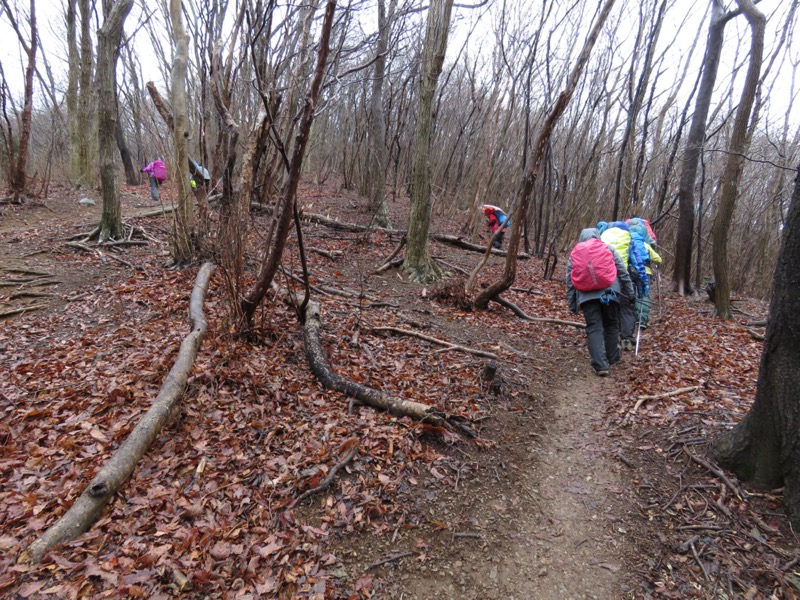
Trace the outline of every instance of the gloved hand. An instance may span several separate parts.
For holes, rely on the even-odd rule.
[[[644,296],[648,296],[649,295],[650,287],[649,285],[645,285],[644,288],[643,294]]]

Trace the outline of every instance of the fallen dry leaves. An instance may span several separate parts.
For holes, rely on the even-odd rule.
[[[322,390],[306,367],[301,330],[290,308],[271,300],[258,315],[258,338],[248,341],[230,335],[227,309],[218,274],[205,303],[210,329],[196,364],[182,408],[142,461],[121,494],[88,533],[49,554],[40,566],[15,564],[20,551],[59,517],[127,434],[154,397],[186,332],[188,299],[194,272],[165,272],[147,252],[125,256],[143,268],[133,273],[116,264],[105,282],[62,309],[20,317],[0,324],[0,444],[0,550],[0,593],[15,592],[18,597],[101,597],[166,598],[182,594],[237,598],[365,598],[374,596],[381,583],[370,575],[345,573],[329,547],[332,537],[359,533],[384,537],[396,527],[415,527],[427,521],[401,501],[427,476],[455,487],[462,473],[448,466],[442,431],[358,406],[348,410],[348,398]],[[635,495],[652,530],[640,529],[639,548],[652,551],[638,562],[644,597],[685,597],[711,590],[781,589],[793,596],[775,563],[785,558],[771,549],[792,544],[776,498],[765,494],[760,504],[734,498],[718,480],[687,459],[681,448],[702,452],[696,443],[740,418],[752,400],[761,344],[741,327],[713,319],[708,303],[662,294],[638,356],[616,372],[617,392],[608,401],[608,433],[640,468],[634,477]],[[344,259],[313,258],[312,281],[354,290],[369,286],[369,294],[400,306],[371,309],[362,300],[323,295],[323,341],[334,369],[356,381],[433,406],[442,411],[477,418],[491,414],[492,402],[480,385],[481,358],[445,351],[417,338],[369,333],[371,325],[403,327],[502,354],[510,398],[533,381],[549,384],[542,366],[563,353],[585,352],[583,334],[571,328],[525,324],[497,306],[484,313],[468,313],[429,298],[392,271],[376,280],[367,275],[389,255],[397,242],[385,234],[343,234],[308,225],[306,244],[343,253]],[[540,261],[521,261],[517,285],[540,293],[509,292],[507,296],[530,315],[569,319],[562,280],[542,281]],[[320,484],[355,438],[360,444],[357,454],[326,491],[293,507],[296,496]],[[647,402],[629,426],[622,425],[636,398],[700,383],[698,392]],[[364,218],[364,214],[346,214],[348,202],[306,185],[303,200],[344,212],[341,220]],[[97,257],[56,249],[58,260],[98,269]],[[455,249],[447,260],[471,268],[476,258]],[[486,281],[500,272],[502,262],[493,261],[481,277]],[[540,354],[523,351],[523,340],[542,349]],[[776,534],[752,519],[756,512],[763,523],[775,523]],[[430,560],[425,548],[414,549],[417,560]],[[297,271],[299,262],[291,253],[285,263]],[[685,529],[712,523],[721,529]]]

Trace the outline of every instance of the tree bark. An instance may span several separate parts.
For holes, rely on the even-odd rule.
[[[115,147],[115,133],[117,125],[116,67],[123,30],[124,22],[133,4],[133,0],[116,0],[105,17],[105,22],[98,32],[97,65],[98,108],[98,153],[103,204],[100,224],[99,239],[105,241],[122,237],[123,228],[117,178],[117,168]]]
[[[766,18],[750,0],[736,0],[750,25],[752,38],[749,65],[729,144],[727,159],[722,178],[722,189],[712,230],[713,240],[712,258],[715,281],[715,305],[718,316],[726,320],[732,317],[730,303],[730,285],[728,273],[728,239],[743,169],[745,156],[749,143],[748,125],[754,127],[755,123],[750,124],[751,113],[759,83],[762,61]]]
[[[37,563],[54,546],[71,540],[89,529],[99,517],[103,509],[130,476],[138,462],[152,444],[182,398],[192,366],[206,333],[207,323],[203,311],[203,305],[214,267],[213,263],[205,263],[198,272],[190,300],[189,314],[193,330],[183,341],[174,364],[166,378],[156,399],[125,441],[101,469],[68,511],[22,553],[18,561]]]
[[[118,111],[115,132],[115,139],[125,171],[126,177],[126,184],[131,186],[138,185],[140,172],[134,166],[130,151],[129,151],[121,123]]]
[[[427,283],[439,279],[442,275],[442,271],[430,257],[428,246],[428,236],[431,212],[431,187],[430,154],[434,119],[433,102],[446,51],[453,0],[432,0],[429,8],[422,60],[420,80],[420,97],[414,148],[411,181],[411,206],[408,223],[407,248],[403,267],[414,282]]]
[[[170,0],[170,12],[175,50],[172,68],[171,94],[172,114],[174,121],[174,176],[177,186],[178,196],[176,209],[173,214],[173,227],[171,245],[172,263],[177,266],[183,266],[189,263],[193,257],[194,237],[194,220],[191,188],[189,180],[187,143],[189,137],[187,112],[186,89],[188,54],[188,36],[183,25],[181,0]]]
[[[741,422],[716,441],[714,448],[715,456],[721,465],[737,474],[740,479],[767,488],[784,487],[784,504],[794,527],[800,529],[800,371],[797,367],[800,362],[800,271],[797,266],[800,262],[800,166],[798,166],[791,206],[783,233],[782,247],[774,275],[769,316],[754,402],[749,412]]]
[[[91,186],[96,180],[96,175],[93,168],[93,134],[96,130],[94,126],[94,112],[92,108],[94,91],[92,86],[94,61],[92,49],[91,28],[91,14],[92,10],[90,0],[79,0],[79,10],[81,18],[80,69],[78,99],[78,113],[83,120],[84,126],[79,129],[77,152],[78,170],[76,182],[79,186]]]
[[[390,29],[386,16],[385,0],[378,0],[378,32],[369,111],[369,150],[367,154],[367,178],[374,222],[377,226],[390,228],[391,224],[386,203],[385,184],[385,173],[387,157],[387,151],[385,143],[385,128],[383,104],[383,90]]]
[[[544,121],[538,134],[528,166],[528,172],[524,174],[517,199],[509,217],[511,221],[511,237],[509,243],[503,278],[488,287],[475,300],[474,305],[477,310],[484,310],[493,299],[512,286],[516,275],[516,258],[519,248],[523,223],[527,215],[531,196],[538,174],[539,167],[553,130],[558,120],[568,105],[591,54],[592,49],[613,6],[615,0],[606,0],[594,25],[570,74],[565,88],[559,96],[550,113]]]

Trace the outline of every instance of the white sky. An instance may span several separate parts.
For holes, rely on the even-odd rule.
[[[66,49],[62,2],[58,0],[37,0],[36,7],[42,45],[58,83],[64,85],[66,66]],[[661,36],[662,44],[671,38],[678,19],[686,18],[684,30],[676,45],[674,65],[679,64],[678,56],[687,51],[710,3],[702,0],[674,0],[673,7],[668,11],[669,25]],[[0,49],[0,60],[16,101],[21,97],[24,65],[16,35],[3,14],[0,18],[0,39],[5,40]],[[478,40],[490,32],[492,20],[487,12],[498,9],[501,0],[495,0],[492,6],[475,9],[454,8],[454,28],[450,40],[448,58],[460,47],[475,18],[480,17],[481,23],[470,37],[470,50],[474,52],[472,40]],[[771,118],[783,118],[791,96],[797,93],[798,83],[794,81],[790,62],[776,63],[767,79],[767,85],[775,81],[769,97]],[[733,63],[730,61],[737,56],[737,41],[741,35],[744,41],[738,51],[740,61],[749,48],[749,33],[745,19],[741,16],[729,23],[725,31],[726,44],[723,61],[720,67],[717,86],[718,92],[729,86]],[[777,37],[776,29],[783,24],[783,16],[790,2],[786,0],[762,0],[757,7],[768,16],[778,12],[769,22],[766,38],[765,63],[769,60],[771,49]],[[636,20],[638,3],[633,0],[624,1],[618,0],[612,16],[624,11]],[[126,31],[130,36],[139,21],[140,7],[135,5],[126,23]],[[137,35],[137,43],[144,68],[148,65],[145,57],[147,33],[140,30]],[[800,63],[800,41],[795,41],[789,53],[795,63]],[[701,40],[697,58],[698,64],[705,46],[706,25],[702,23]],[[145,73],[145,78],[161,83],[161,77],[157,69]],[[510,5],[520,9],[530,5],[529,0],[509,0]],[[376,27],[367,20],[362,24],[367,31]],[[697,71],[696,67],[686,79],[692,81]],[[18,4],[27,8],[29,2],[24,0]],[[740,82],[743,78],[743,71],[737,75]],[[39,67],[44,76],[44,70],[40,60]],[[733,6],[733,0],[727,0],[726,4]],[[490,43],[482,43],[482,47],[490,47]]]

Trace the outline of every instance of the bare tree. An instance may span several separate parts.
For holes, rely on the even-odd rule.
[[[428,246],[428,238],[431,210],[430,151],[433,126],[433,102],[437,84],[445,57],[453,0],[432,0],[429,8],[422,60],[419,108],[415,138],[411,186],[411,207],[408,224],[407,249],[403,267],[414,281],[421,283],[431,282],[441,277],[442,271],[430,257]]]
[[[12,202],[21,204],[25,198],[27,182],[27,170],[28,150],[31,134],[31,124],[33,100],[33,82],[38,42],[38,32],[36,20],[35,0],[30,0],[30,12],[28,19],[30,30],[30,39],[26,39],[22,30],[22,26],[7,0],[1,0],[4,11],[16,34],[21,47],[27,58],[25,74],[24,103],[21,118],[18,145],[16,151],[11,136],[11,128],[8,132],[8,153],[9,157],[8,174],[8,184]]]
[[[385,140],[385,122],[383,104],[383,91],[390,30],[390,22],[387,18],[385,0],[377,0],[378,18],[378,27],[374,67],[369,108],[369,151],[367,155],[367,180],[371,203],[371,207],[375,224],[381,227],[391,227],[386,203],[385,182],[385,174],[387,155]],[[394,10],[394,0],[392,0],[390,7],[390,20]]]
[[[276,223],[271,246],[265,250],[255,284],[241,302],[241,310],[243,317],[242,329],[246,331],[251,325],[254,314],[270,287],[279,268],[294,213],[296,198],[304,156],[325,71],[329,53],[329,46],[336,0],[328,0],[319,40],[316,66],[310,86],[303,105],[292,151],[291,159],[287,159],[287,176],[280,200],[276,207]]]
[[[615,0],[606,0],[602,7],[595,23],[586,40],[567,81],[566,86],[557,99],[553,107],[541,126],[534,143],[533,150],[521,182],[518,196],[509,216],[512,222],[508,253],[502,279],[492,284],[476,297],[474,304],[478,310],[486,309],[490,301],[512,286],[516,275],[517,254],[519,249],[523,222],[527,214],[531,195],[538,175],[540,164],[556,123],[568,105],[582,75],[601,30],[613,7]],[[470,279],[473,280],[480,265],[474,270]],[[488,257],[489,247],[483,261]]]
[[[191,261],[193,254],[193,241],[194,225],[192,197],[189,176],[187,142],[189,136],[187,110],[186,87],[188,52],[188,36],[183,25],[181,0],[170,0],[169,10],[175,48],[172,70],[171,93],[175,160],[173,166],[178,193],[177,205],[173,215],[173,231],[171,247],[172,262],[176,266],[184,266]]]
[[[749,65],[729,144],[727,159],[722,179],[722,189],[713,228],[713,261],[715,281],[714,299],[717,315],[724,319],[731,319],[730,298],[730,284],[728,272],[728,239],[731,222],[736,203],[745,158],[744,154],[748,145],[748,126],[759,83],[762,61],[766,18],[750,0],[736,0],[750,26],[752,38]]]
[[[106,11],[104,23],[98,32],[97,65],[98,109],[98,152],[103,203],[99,233],[99,239],[103,241],[113,238],[120,238],[123,234],[123,228],[117,178],[117,168],[115,146],[115,133],[117,124],[116,75],[116,66],[123,30],[124,22],[133,4],[133,0],[117,0],[112,3],[107,0],[104,7]]]

